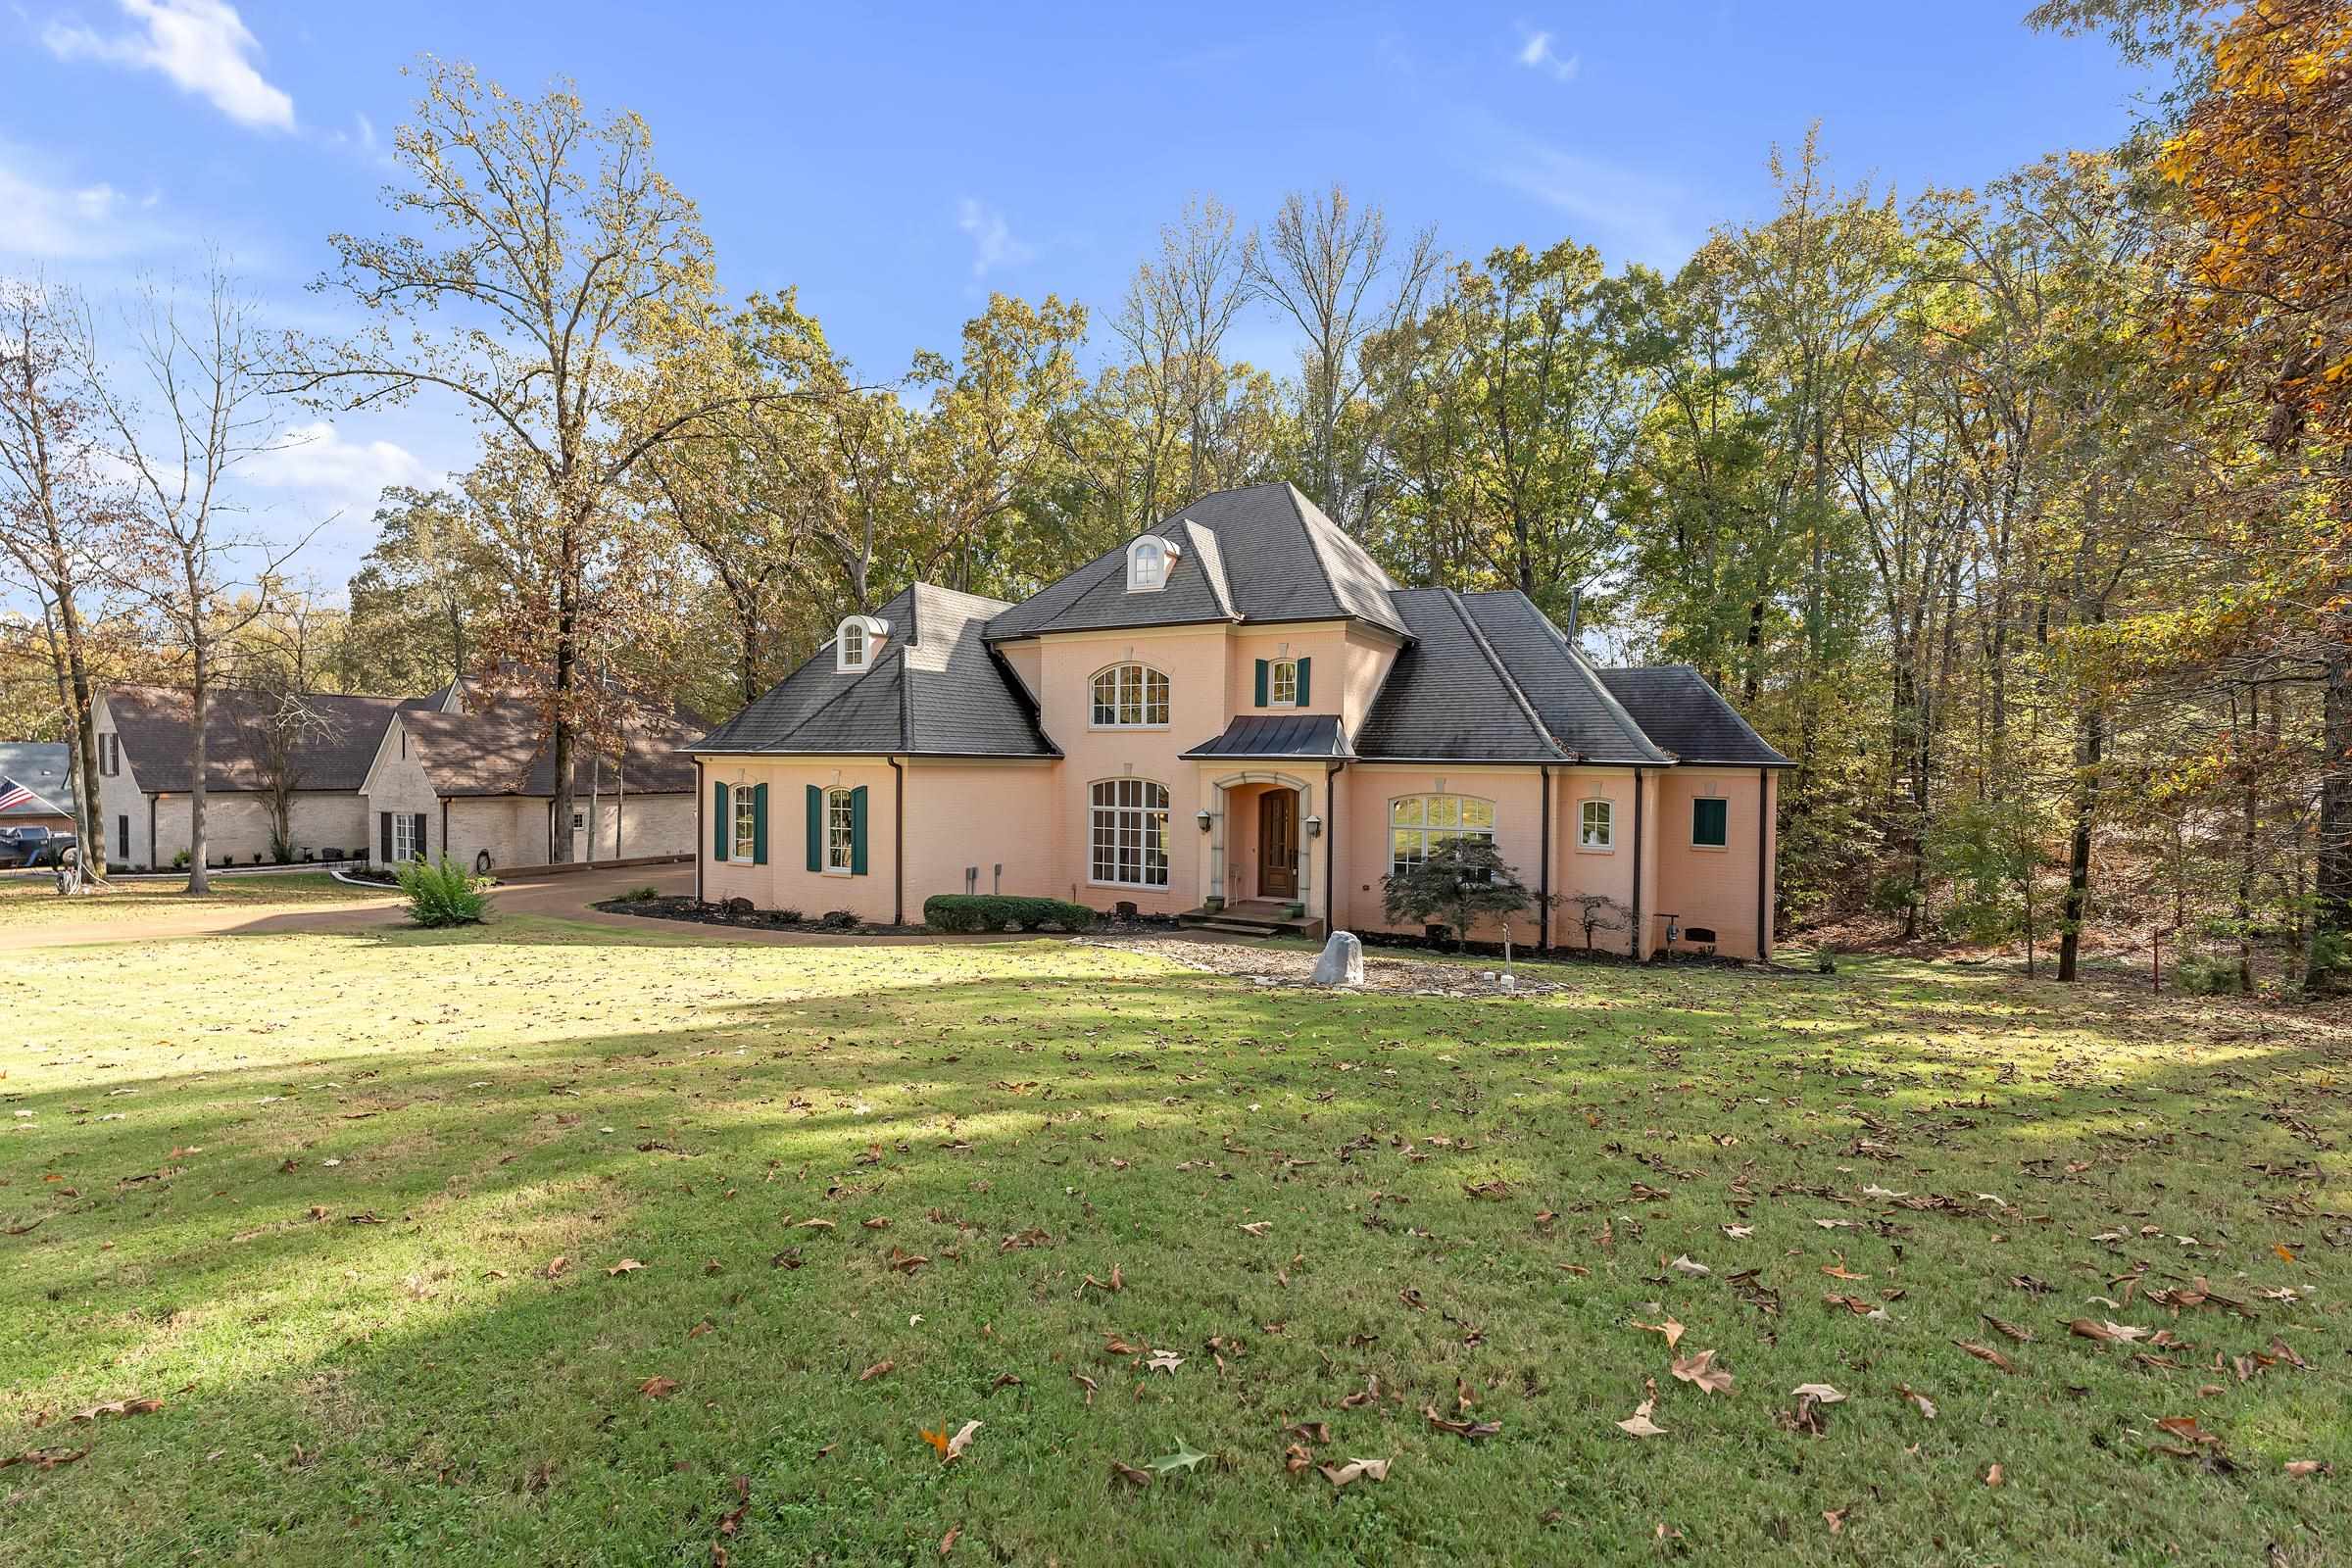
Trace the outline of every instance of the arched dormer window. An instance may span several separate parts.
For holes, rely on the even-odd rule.
[[[1091,690],[1091,726],[1097,728],[1143,728],[1165,727],[1170,723],[1170,681],[1165,673],[1143,663],[1130,662],[1107,666],[1093,676]]]
[[[836,672],[856,672],[867,668],[890,634],[888,623],[876,617],[865,615],[853,615],[844,618],[837,626],[836,645]]]
[[[1166,585],[1170,569],[1178,551],[1173,542],[1155,535],[1143,535],[1131,543],[1127,553],[1127,592],[1158,592]]]

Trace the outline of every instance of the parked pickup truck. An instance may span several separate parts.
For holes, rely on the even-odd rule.
[[[22,826],[0,829],[0,868],[23,868],[57,864],[59,857],[77,843],[74,834],[55,831],[43,826]]]

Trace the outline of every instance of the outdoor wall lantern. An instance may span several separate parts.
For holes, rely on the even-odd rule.
[[[1213,813],[1208,809],[1204,808],[1197,812],[1196,819],[1200,831],[1206,833],[1210,831],[1213,821]]]
[[[1319,837],[1323,826],[1322,819],[1317,815],[1310,813],[1303,820],[1303,824],[1306,834],[1310,839]]]

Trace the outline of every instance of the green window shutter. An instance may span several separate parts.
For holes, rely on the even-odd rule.
[[[1310,674],[1311,659],[1301,658],[1297,662],[1296,706],[1304,709],[1310,702]]]
[[[427,852],[427,818],[425,813],[416,813],[414,817],[414,840],[416,848],[416,858],[420,861],[430,861],[430,857]]]
[[[1702,798],[1693,801],[1693,818],[1692,841],[1696,846],[1723,847],[1728,844],[1728,801],[1717,798]]]
[[[807,869],[811,872],[819,872],[823,869],[824,793],[818,786],[810,785],[806,788],[807,814],[806,841]]]
[[[393,865],[393,843],[392,812],[379,812],[380,863],[388,869]]]
[[[716,859],[724,860],[728,856],[730,847],[730,790],[724,782],[713,783],[712,856]]]
[[[867,786],[858,786],[851,791],[852,816],[852,874],[864,876],[868,870],[868,857],[867,812],[868,793]]]
[[[768,785],[763,782],[754,787],[754,832],[753,864],[763,864],[767,863],[768,826]]]
[[[1254,667],[1255,683],[1254,705],[1262,709],[1267,706],[1269,699],[1269,661],[1257,660]]]

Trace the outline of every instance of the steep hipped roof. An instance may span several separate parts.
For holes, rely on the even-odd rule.
[[[1579,760],[1592,763],[1666,764],[1675,760],[1630,714],[1561,632],[1525,594],[1512,590],[1462,595],[1462,604],[1500,660],[1509,679],[1520,689],[1555,743]]]
[[[1307,714],[1237,715],[1222,733],[1180,754],[1184,759],[1348,759],[1355,756],[1338,714]]]
[[[458,713],[419,709],[403,711],[399,718],[414,753],[439,797],[502,796],[553,797],[555,776],[551,743],[539,706],[522,700],[498,700]],[[593,789],[633,794],[684,793],[694,789],[693,765],[680,752],[699,733],[699,725],[673,714],[654,714],[633,719],[626,725],[624,750],[594,750],[584,745],[575,751],[574,791],[583,797]]]
[[[838,671],[830,642],[790,675],[689,750],[701,754],[915,755],[982,757],[1048,757],[1060,755],[1038,727],[1035,713],[983,639],[989,620],[1009,609],[1004,602],[919,583],[883,605],[876,615],[892,628],[880,654],[863,670]]]
[[[1354,740],[1358,756],[1368,759],[1513,761],[1567,761],[1570,755],[1549,736],[1526,694],[1512,681],[1500,656],[1471,614],[1461,596],[1448,589],[1398,590],[1391,596],[1413,640],[1399,653]]]
[[[297,788],[316,791],[355,791],[364,781],[388,719],[398,710],[421,705],[424,700],[312,693],[301,700],[305,715],[295,726],[289,760]],[[192,700],[184,691],[153,686],[110,687],[103,696],[138,784],[146,792],[185,793],[192,781]],[[260,737],[268,732],[275,697],[248,689],[217,688],[207,693],[207,789],[249,792],[264,787],[263,770],[256,757]]]
[[[1793,766],[1792,761],[1766,742],[1696,669],[1687,663],[1604,669],[1597,671],[1602,682],[1652,740],[1673,753],[1681,762],[1774,767]]]
[[[63,743],[0,743],[0,780],[12,781],[32,792],[34,799],[14,807],[0,808],[0,825],[15,817],[59,815],[71,816],[74,810],[70,747]]]
[[[1050,632],[1226,621],[1278,621],[1354,618],[1399,633],[1405,630],[1389,599],[1395,584],[1361,547],[1292,485],[1276,483],[1211,493],[1148,531],[1177,543],[1179,553],[1162,589],[1135,594],[1126,590],[1126,544],[1105,553],[990,620],[986,634],[992,641]]]

